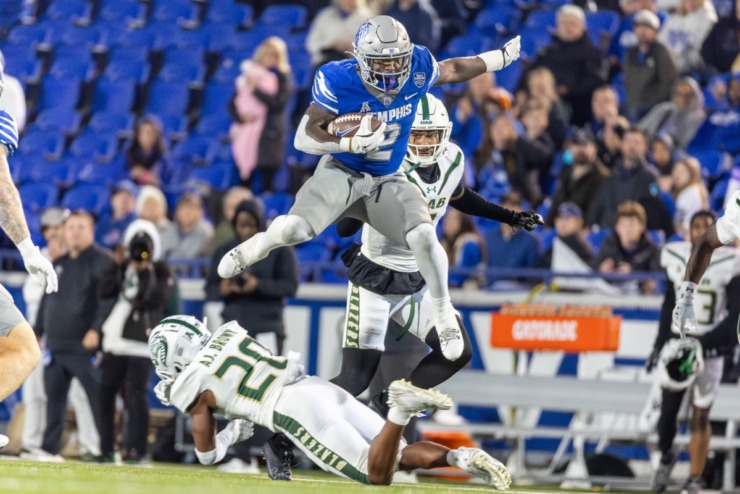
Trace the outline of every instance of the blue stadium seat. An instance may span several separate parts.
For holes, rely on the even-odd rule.
[[[516,7],[510,6],[497,6],[493,8],[487,8],[479,12],[475,19],[474,25],[482,34],[490,33],[486,35],[493,37],[497,34],[502,34],[511,32],[517,30],[520,13]]]
[[[234,0],[221,0],[223,1],[211,2],[209,3],[206,15],[206,21],[209,23],[222,25],[223,24],[241,26],[249,25],[253,14],[253,9],[250,5],[238,4],[234,3]]]
[[[611,229],[607,228],[604,228],[599,230],[588,234],[587,238],[592,247],[594,252],[597,252],[605,238],[611,234]]]
[[[66,57],[57,59],[52,64],[48,73],[49,76],[57,79],[75,79],[85,81],[91,81],[95,72],[95,67],[92,61],[88,58],[78,58]]]
[[[145,5],[134,0],[109,0],[103,5],[98,15],[99,18],[105,21],[125,23],[133,21],[139,21],[143,19],[146,11]]]
[[[126,178],[125,162],[121,159],[106,164],[96,163],[90,160],[75,160],[75,165],[73,171],[73,176],[75,183],[82,184],[93,184],[109,186],[121,180]]]
[[[170,140],[182,140],[186,138],[189,121],[188,117],[181,115],[165,115],[160,117],[163,127],[163,131],[166,138]]]
[[[76,107],[80,94],[80,79],[76,78],[58,79],[48,76],[43,79],[41,86],[41,96],[38,102],[38,109],[41,110],[54,107],[65,107],[71,109]]]
[[[189,103],[189,91],[188,86],[180,83],[168,83],[161,81],[154,81],[151,85],[149,92],[148,101],[145,109],[147,112],[156,114],[161,116],[166,115],[181,115],[185,113]]]
[[[33,57],[29,58],[20,56],[14,54],[10,56],[5,54],[5,50],[3,48],[3,55],[5,59],[6,69],[6,73],[15,77],[23,84],[30,82],[38,82],[42,72],[43,66],[43,62]]]
[[[555,27],[556,21],[556,10],[535,10],[530,13],[525,22],[525,26],[528,28],[546,31]]]
[[[87,159],[93,159],[98,163],[110,163],[113,159],[117,150],[118,144],[117,138],[113,135],[96,133],[91,131],[83,133],[77,137],[71,145],[69,150],[71,155],[76,158]]]
[[[92,112],[108,111],[118,113],[128,113],[132,108],[135,98],[135,81],[110,81],[102,79],[97,82],[93,95],[92,108]]]
[[[172,48],[194,50],[203,50],[208,47],[211,37],[211,33],[207,30],[201,28],[194,30],[179,30],[173,39],[168,42],[161,44],[162,48],[166,50]]]
[[[79,0],[55,0],[47,9],[43,17],[43,19],[55,22],[76,22],[80,21],[84,22],[90,20],[92,11],[92,3]]]
[[[115,134],[121,137],[130,135],[133,129],[135,120],[134,115],[130,113],[122,113],[105,111],[101,111],[93,114],[88,124],[87,128],[95,132],[111,134]]]
[[[291,58],[291,62],[295,62],[295,54],[298,53],[302,54],[306,53],[306,42],[308,31],[305,31],[289,33],[285,39]]]
[[[212,83],[225,84],[229,84],[233,87],[234,81],[240,73],[239,62],[232,59],[224,59],[220,64],[211,80]]]
[[[690,154],[697,159],[701,166],[702,175],[712,183],[724,175],[729,173],[732,167],[732,161],[731,156],[719,150],[708,149],[704,150],[697,150]]]
[[[109,42],[111,46],[126,47],[131,47],[140,49],[143,48],[150,50],[154,48],[157,37],[157,32],[154,30],[141,28],[143,29],[133,29],[122,31],[113,38],[109,38]]]
[[[601,10],[596,12],[589,12],[586,16],[586,20],[587,28],[589,32],[605,33],[610,38],[615,34],[621,21],[619,13],[609,10]]]
[[[7,43],[11,45],[15,45],[31,47],[35,49],[38,44],[47,42],[47,38],[49,34],[45,25],[36,24],[38,25],[20,25],[15,27],[10,33],[7,39]]]
[[[305,56],[299,61],[293,62],[292,68],[293,80],[294,84],[297,89],[307,89],[311,87],[313,80],[314,70],[309,56]]]
[[[57,186],[66,187],[72,183],[72,162],[63,159],[58,161],[47,161],[39,157],[33,157],[33,160],[27,163],[27,170],[23,173],[22,182],[41,183],[51,183]]]
[[[274,6],[268,6],[262,13],[259,19],[259,24],[266,26],[288,26],[291,28],[299,28],[305,25],[307,14],[307,9],[299,5],[276,5]]]
[[[329,257],[329,253],[322,242],[315,240],[300,244],[294,247],[298,266],[304,266],[314,262],[326,262],[330,261]]]
[[[269,221],[280,215],[286,214],[292,206],[294,201],[294,197],[292,194],[276,192],[278,193],[266,193],[260,196],[264,204],[265,216]]]
[[[174,63],[176,64],[166,64],[161,69],[157,79],[167,83],[187,82],[192,87],[198,87],[202,86],[205,76],[205,67],[199,64],[192,64],[188,65]]]
[[[150,53],[149,52],[149,48],[145,46],[140,46],[138,47],[115,47],[110,49],[107,56],[108,62],[109,65],[115,63],[147,64],[148,66]]]
[[[148,62],[138,62],[134,60],[122,60],[119,59],[109,62],[102,74],[102,78],[108,81],[113,81],[133,83],[143,85],[145,84],[149,77],[150,69]]]
[[[62,206],[72,210],[83,209],[98,217],[109,202],[109,189],[103,185],[91,184],[78,184],[67,191],[62,200]]]
[[[494,73],[496,85],[505,89],[514,94],[518,86],[519,80],[522,74],[522,63],[519,61],[515,61],[505,68]]]
[[[39,113],[34,122],[34,126],[41,130],[52,130],[68,134],[74,134],[79,130],[81,119],[80,114],[73,109],[64,108],[49,108]]]
[[[208,35],[208,43],[206,46],[207,51],[211,52],[218,53],[231,49],[234,44],[234,39],[237,33],[235,26],[226,24],[206,24],[199,29],[199,31]]]
[[[477,36],[463,35],[459,36],[456,36],[449,41],[443,51],[444,55],[440,55],[440,59],[455,57],[473,56],[479,53],[493,49],[493,45],[490,39],[486,38],[481,38]]]
[[[157,50],[163,50],[163,46],[168,46],[181,30],[181,29],[177,24],[169,22],[151,22],[142,29],[153,34],[154,38],[152,49]]]
[[[53,26],[49,29],[48,42],[52,44],[55,48],[61,45],[75,47],[79,49],[85,48],[89,50],[100,43],[101,38],[101,34],[99,30],[93,27],[78,27],[61,23]]]
[[[196,17],[196,12],[192,3],[187,0],[168,0],[164,2],[157,2],[151,15],[151,19],[156,22],[171,23],[180,23],[189,21],[193,21]]]
[[[231,117],[224,113],[216,113],[209,115],[204,115],[200,118],[195,130],[198,135],[205,136],[209,136],[221,138],[227,136],[233,121]]]
[[[24,208],[34,212],[38,212],[57,204],[58,196],[57,188],[51,183],[30,183],[22,185],[19,189],[19,192]]]
[[[228,111],[229,105],[234,93],[234,86],[233,81],[229,83],[220,84],[216,83],[210,83],[206,85],[203,96],[203,100],[201,110],[202,115],[224,114]]]
[[[22,136],[17,153],[24,154],[33,154],[51,160],[56,160],[60,159],[64,148],[64,138],[58,131],[48,130],[49,131],[37,130],[32,132],[28,132]]]
[[[188,48],[167,50],[164,54],[164,65],[197,65],[199,66],[203,64],[205,59],[205,47],[202,46]]]
[[[236,173],[235,164],[231,161],[216,161],[210,165],[206,166],[192,168],[188,181],[192,183],[201,183],[206,184],[215,189],[220,190],[226,190],[234,184],[234,180]]]
[[[723,207],[725,198],[727,191],[730,178],[728,177],[723,177],[715,184],[711,191],[709,198],[709,207],[715,211],[720,211]]]
[[[720,149],[722,143],[720,141],[720,132],[718,131],[718,127],[713,124],[709,118],[700,126],[694,137],[687,147],[687,151],[690,155],[708,150]]]
[[[193,136],[179,143],[173,149],[173,155],[179,162],[188,163],[200,166],[200,165],[209,164],[213,162],[218,152],[218,143],[209,137],[199,136]]]
[[[551,34],[545,28],[528,28],[520,32],[521,38],[521,57],[524,59],[534,59],[539,51],[550,43],[551,39]]]
[[[1,50],[0,50],[6,59],[35,59],[37,54],[34,46],[28,45],[19,45],[4,43]],[[10,63],[6,63],[6,68],[11,67]]]

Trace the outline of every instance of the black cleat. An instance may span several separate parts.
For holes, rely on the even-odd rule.
[[[281,434],[276,434],[272,436],[263,444],[262,449],[266,462],[268,475],[270,479],[275,480],[288,481],[292,481],[291,469],[294,456],[293,452],[294,446]]]

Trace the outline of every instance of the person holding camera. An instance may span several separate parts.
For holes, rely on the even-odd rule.
[[[152,366],[149,357],[147,343],[150,330],[159,322],[174,284],[174,279],[167,264],[161,260],[161,243],[155,224],[141,219],[133,222],[126,230],[123,241],[123,248],[117,251],[116,265],[105,274],[98,294],[101,300],[114,300],[113,308],[102,326],[104,354],[100,365],[101,373],[100,411],[101,415],[101,450],[103,462],[114,462],[116,395],[120,392],[123,397],[128,420],[122,447],[122,457],[128,463],[141,463],[146,456],[149,415],[147,387]]]

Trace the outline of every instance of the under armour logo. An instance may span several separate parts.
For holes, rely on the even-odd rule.
[[[436,194],[437,188],[436,186],[429,186],[425,189],[427,190],[427,194],[432,193],[430,192],[435,192]]]

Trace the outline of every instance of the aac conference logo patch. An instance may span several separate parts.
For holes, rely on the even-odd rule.
[[[423,72],[415,72],[413,75],[413,81],[417,88],[419,88],[423,87],[426,81],[426,74]]]

